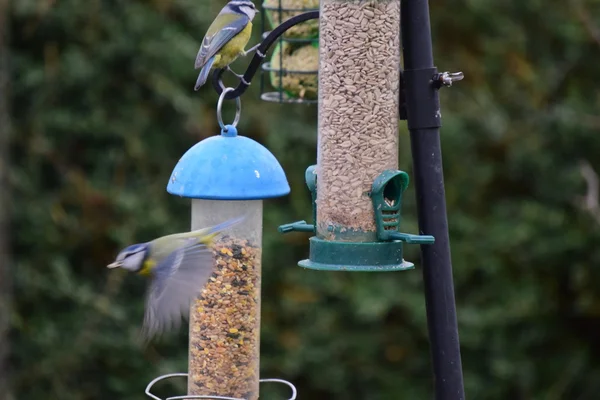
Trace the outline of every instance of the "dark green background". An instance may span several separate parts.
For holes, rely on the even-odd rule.
[[[199,92],[192,91],[197,72],[192,66],[201,38],[224,1],[186,0],[57,0],[13,0],[10,12],[10,106],[13,127],[10,148],[12,262],[9,267],[13,282],[9,360],[10,382],[15,399],[87,400],[142,399],[145,385],[157,375],[187,370],[187,329],[143,351],[135,341],[142,318],[145,281],[104,268],[123,245],[190,228],[190,202],[165,193],[168,178],[179,157],[197,141],[219,132],[215,114],[216,96],[209,84]],[[467,79],[442,92],[444,166],[466,392],[469,399],[597,400],[600,389],[600,211],[590,196],[590,210],[580,206],[588,188],[580,170],[583,159],[600,172],[600,92],[598,88],[600,57],[600,0],[436,0],[431,6],[436,63],[441,70],[464,71]],[[308,254],[308,234],[278,235],[277,225],[311,217],[310,197],[304,183],[304,170],[316,160],[316,107],[260,102],[258,79],[244,97],[240,132],[266,145],[277,156],[287,174],[292,190],[291,196],[265,202],[265,237],[261,376],[287,378],[298,386],[301,399],[399,400],[432,398],[432,381],[418,246],[406,246],[407,259],[416,263],[416,270],[394,273],[342,273],[309,271],[295,265]],[[403,232],[417,232],[413,185],[405,193]],[[412,174],[409,138],[404,122],[400,131],[400,168]],[[184,386],[163,386],[162,396],[183,394]],[[285,399],[288,392],[274,393],[264,386],[264,399]],[[226,106],[225,119],[232,119],[232,107]]]

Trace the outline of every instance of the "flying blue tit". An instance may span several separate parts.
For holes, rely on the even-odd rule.
[[[212,251],[213,238],[220,232],[240,222],[243,218],[229,220],[213,227],[182,233],[178,233],[160,237],[149,242],[131,245],[122,250],[118,255],[115,261],[106,267],[111,268],[121,268],[151,278],[151,282],[147,291],[142,334],[145,341],[170,329],[177,329],[180,325],[182,317],[188,317],[191,302],[200,294],[213,272],[214,261]]]
[[[251,0],[231,0],[220,12],[210,26],[203,40],[195,61],[195,69],[201,68],[194,90],[198,90],[207,80],[209,74],[212,69],[225,68],[229,69],[229,65],[237,59],[240,55],[244,56],[255,49],[257,46],[247,51],[244,50],[251,36],[252,28],[252,21],[257,11],[255,6]]]

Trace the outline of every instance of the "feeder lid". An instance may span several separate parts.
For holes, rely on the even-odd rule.
[[[244,136],[238,136],[236,127],[228,124],[220,135],[213,136],[203,140],[192,147],[183,155],[174,169],[167,185],[167,191],[171,194],[189,198],[216,200],[252,200],[272,198],[286,195],[290,193],[290,188],[283,170],[275,156],[267,149],[256,141]]]

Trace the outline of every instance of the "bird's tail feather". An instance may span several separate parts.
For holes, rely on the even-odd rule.
[[[214,238],[221,232],[241,222],[245,217],[240,217],[236,218],[233,218],[221,223],[205,229],[190,233],[195,236],[202,231],[202,237],[201,241],[202,241],[209,246],[212,246]]]
[[[194,89],[196,91],[202,86],[205,84],[207,80],[213,64],[215,60],[215,56],[212,56],[202,68],[197,79]]]
[[[212,243],[213,238],[223,231],[239,223],[246,218],[242,216],[243,217],[232,218],[219,224],[215,225],[211,227],[206,227],[188,232],[173,234],[172,236],[177,239],[186,241],[191,238],[195,238],[207,243]],[[164,237],[160,239],[164,239]]]

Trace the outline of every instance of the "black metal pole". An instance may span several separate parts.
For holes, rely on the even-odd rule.
[[[420,233],[435,236],[435,243],[431,245],[421,245],[429,335],[434,376],[436,400],[465,400],[460,350],[448,230],[439,128],[441,123],[438,89],[433,83],[433,78],[438,72],[434,66],[428,0],[403,0],[401,12],[402,38],[404,61],[404,75],[407,117],[410,133]]]

